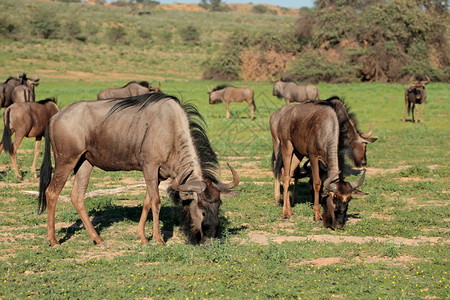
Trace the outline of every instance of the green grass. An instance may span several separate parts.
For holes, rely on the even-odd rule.
[[[0,297],[5,299],[26,298],[85,298],[98,296],[110,298],[172,298],[176,299],[217,298],[371,298],[448,298],[449,185],[448,136],[449,86],[444,84],[429,84],[424,123],[403,122],[403,86],[382,84],[319,85],[322,99],[336,94],[344,97],[357,116],[360,128],[366,132],[371,121],[378,141],[368,146],[369,167],[379,171],[367,175],[362,190],[369,195],[354,197],[349,207],[349,221],[344,231],[329,231],[313,221],[307,181],[301,181],[298,202],[293,208],[294,216],[289,222],[281,222],[281,208],[274,206],[272,177],[270,173],[271,140],[267,118],[284,103],[271,95],[271,83],[233,82],[238,86],[251,86],[255,91],[257,108],[255,121],[251,122],[249,109],[246,103],[231,104],[231,119],[226,121],[224,104],[209,105],[206,91],[218,82],[164,80],[162,86],[164,91],[196,104],[206,119],[208,134],[220,159],[221,171],[226,169],[225,162],[229,161],[239,170],[252,172],[241,177],[240,194],[234,198],[223,198],[220,235],[211,246],[185,246],[179,232],[179,209],[163,197],[160,226],[165,234],[173,232],[178,236],[168,240],[168,246],[142,247],[134,238],[144,195],[143,190],[108,196],[99,196],[86,199],[86,207],[100,234],[109,244],[108,248],[97,247],[91,243],[71,202],[59,202],[57,206],[57,237],[64,241],[60,249],[50,249],[46,242],[46,215],[37,215],[35,198],[22,193],[24,187],[9,170],[10,158],[3,153],[0,157],[2,168],[0,195],[0,260]],[[37,89],[38,99],[56,95],[62,107],[82,99],[95,99],[96,93],[106,86],[122,85],[119,80],[99,82],[41,79],[42,83]],[[128,185],[129,180],[142,183],[141,172],[104,172],[95,168],[88,190]],[[34,142],[27,138],[20,147],[18,162],[23,172],[31,165]],[[37,190],[37,182],[26,172],[24,182],[27,190]],[[350,238],[383,238],[361,243]],[[308,236],[324,237],[324,242],[308,240]],[[147,222],[147,236],[151,237],[152,219]],[[255,242],[255,233],[267,237],[261,242]],[[333,243],[331,239],[345,238],[347,242]],[[70,180],[62,194],[69,196]],[[289,238],[304,238],[289,242]]]
[[[356,115],[360,129],[365,133],[372,122],[376,142],[367,146],[368,172],[361,188],[367,195],[354,197],[349,206],[349,220],[344,231],[331,231],[314,221],[307,180],[300,181],[297,203],[293,207],[294,216],[287,222],[281,221],[281,207],[274,206],[271,167],[272,144],[268,121],[271,114],[285,103],[273,96],[270,82],[230,82],[234,85],[254,88],[257,108],[254,121],[250,121],[250,109],[246,103],[231,103],[231,118],[225,121],[225,104],[209,105],[207,90],[222,82],[201,81],[202,63],[212,57],[228,34],[243,26],[247,32],[284,31],[292,29],[295,17],[222,13],[161,12],[147,17],[132,16],[126,8],[102,9],[96,6],[42,2],[46,5],[59,7],[58,14],[68,18],[76,13],[81,23],[101,20],[105,26],[90,43],[59,40],[0,40],[0,79],[22,72],[41,77],[41,84],[36,88],[37,100],[55,96],[61,109],[79,100],[95,100],[98,92],[108,87],[118,87],[133,79],[160,82],[163,91],[195,104],[206,119],[208,135],[220,161],[219,175],[225,181],[231,180],[225,162],[230,162],[241,174],[240,194],[233,198],[223,198],[219,235],[210,246],[188,246],[179,232],[179,208],[164,196],[162,200],[160,225],[168,241],[166,246],[143,247],[134,239],[145,193],[144,189],[135,189],[114,195],[86,198],[86,208],[99,233],[108,243],[109,248],[97,247],[91,243],[71,202],[58,201],[56,212],[56,234],[63,244],[58,250],[49,248],[46,239],[46,214],[38,215],[36,197],[28,195],[23,191],[38,191],[38,181],[31,178],[30,170],[34,141],[26,138],[18,150],[18,164],[24,175],[24,181],[18,180],[10,169],[10,156],[0,154],[0,299],[85,299],[89,298],[128,299],[142,298],[205,299],[229,298],[234,299],[291,299],[295,298],[314,299],[346,298],[355,299],[388,299],[449,298],[449,229],[449,137],[450,85],[430,82],[427,89],[424,123],[403,122],[405,85],[376,83],[318,84],[322,100],[335,95],[344,98]],[[87,191],[144,183],[141,172],[105,172],[94,168]],[[121,45],[109,45],[104,42],[107,26],[120,21],[126,22],[128,39],[137,35],[132,29],[144,28],[151,33],[151,41],[135,39]],[[179,40],[178,29],[192,21],[203,29],[199,45],[186,45]],[[11,15],[31,16],[35,1],[8,1],[0,4],[12,10]],[[67,182],[62,194],[69,197],[73,180]],[[152,218],[146,223],[147,235],[151,239]]]

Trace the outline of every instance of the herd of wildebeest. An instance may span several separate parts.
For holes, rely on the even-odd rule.
[[[167,194],[181,206],[181,227],[190,244],[204,243],[217,236],[219,221],[220,194],[237,186],[240,180],[234,168],[228,164],[234,179],[226,184],[217,179],[218,160],[204,129],[204,120],[197,108],[161,91],[161,85],[153,88],[147,81],[139,82],[133,81],[120,88],[109,88],[98,93],[97,101],[79,101],[59,110],[54,97],[36,102],[34,88],[40,83],[38,78],[33,79],[24,74],[9,78],[0,87],[0,107],[6,107],[3,114],[4,128],[0,149],[10,153],[15,176],[21,178],[16,160],[16,152],[23,138],[37,138],[31,172],[36,179],[36,162],[40,149],[40,140],[45,137],[45,150],[40,172],[38,207],[40,214],[47,208],[47,237],[52,247],[59,245],[55,232],[55,207],[59,195],[72,172],[74,177],[71,199],[91,239],[98,245],[105,245],[104,241],[97,233],[85,209],[84,200],[93,166],[109,171],[121,171],[138,170],[143,172],[146,185],[146,193],[137,233],[143,245],[150,243],[145,234],[145,225],[151,208],[153,221],[153,241],[165,244],[158,225],[161,202],[158,187],[161,181],[171,179]],[[360,132],[354,115],[338,96],[319,101],[319,90],[313,85],[302,86],[293,82],[277,81],[273,87],[273,96],[285,99],[286,104],[272,114],[269,121],[273,144],[272,167],[275,181],[274,196],[276,204],[283,205],[282,218],[287,219],[293,216],[288,186],[294,177],[293,197],[295,202],[297,179],[309,176],[315,221],[322,220],[325,227],[333,229],[344,229],[348,206],[352,193],[364,183],[365,170],[351,170],[353,166],[360,168],[365,166],[367,145],[374,142],[372,125],[367,133]],[[226,102],[226,118],[229,119],[229,103],[246,101],[250,105],[252,121],[255,109],[254,92],[251,88],[222,85],[208,91],[210,104]],[[426,97],[425,85],[431,80],[412,81],[405,91],[405,120],[412,107],[412,121],[417,122],[414,113],[417,104],[421,104],[421,119],[423,123],[423,109]],[[345,177],[351,175],[362,175],[355,182],[346,182]],[[282,202],[280,190],[280,177],[284,188]],[[54,168],[51,160],[53,148]]]

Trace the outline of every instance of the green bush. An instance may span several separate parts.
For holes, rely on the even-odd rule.
[[[51,9],[41,8],[36,10],[32,19],[31,24],[34,32],[37,36],[45,39],[58,38],[61,25],[57,17]]]
[[[291,64],[288,69],[292,76],[296,81],[316,83],[317,82],[324,82],[341,83],[354,81],[356,69],[356,67],[344,61],[336,60],[327,60],[324,54],[319,51],[310,50],[312,51],[305,51],[297,55],[295,60]]]
[[[200,40],[200,34],[198,30],[193,26],[191,25],[189,25],[185,27],[180,29],[179,33],[181,38],[184,43],[198,44]]]
[[[112,44],[117,44],[124,43],[126,38],[127,34],[124,27],[120,25],[116,26],[114,26],[109,28],[108,32],[108,36],[109,40]]]

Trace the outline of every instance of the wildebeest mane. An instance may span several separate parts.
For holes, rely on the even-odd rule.
[[[139,111],[145,109],[147,106],[160,101],[169,100],[173,100],[181,106],[186,113],[188,118],[191,135],[201,164],[202,172],[203,177],[212,180],[213,182],[217,182],[215,171],[216,171],[218,162],[217,157],[211,146],[210,142],[206,134],[205,126],[206,124],[204,118],[193,104],[189,103],[181,103],[179,99],[174,96],[171,96],[161,92],[158,92],[125,98],[112,99],[107,101],[117,102],[111,109],[108,114],[108,116],[122,110],[133,107],[139,107]]]
[[[141,81],[139,82],[135,81],[131,81],[129,82],[125,85],[122,88],[126,87],[131,84],[134,83],[136,83],[144,87],[145,87],[149,88],[150,86],[149,82],[147,81]]]
[[[158,92],[154,93],[150,93],[141,95],[122,98],[110,99],[106,101],[117,102],[111,109],[108,114],[108,116],[114,113],[128,108],[137,107],[141,110],[145,109],[147,106],[160,101],[165,100],[171,99],[178,103],[180,103],[176,97],[164,94],[165,93]]]
[[[218,163],[217,156],[212,148],[208,137],[205,129],[206,123],[203,117],[198,110],[197,107],[190,103],[186,102],[181,105],[186,112],[188,116],[191,135],[201,163],[202,172],[203,177],[212,180],[213,182],[217,182],[216,175],[216,171]]]
[[[216,91],[221,90],[227,87],[230,87],[230,85],[226,84],[222,84],[220,85],[219,85],[212,89],[211,92],[212,92]]]
[[[334,96],[322,101],[314,101],[318,105],[323,105],[331,107],[335,112],[338,119],[339,125],[339,142],[338,146],[339,150],[338,152],[339,158],[339,165],[341,171],[344,167],[345,156],[348,152],[349,141],[350,141],[356,138],[357,124],[356,118],[354,113],[352,113],[349,105],[345,103],[344,99]],[[338,108],[336,103],[332,100],[338,100],[344,105],[345,111]],[[352,123],[354,128],[352,128]]]
[[[43,100],[41,100],[35,103],[38,103],[44,105],[49,102],[55,102],[53,103],[57,104],[57,102],[55,98],[53,97],[49,98],[47,98]]]

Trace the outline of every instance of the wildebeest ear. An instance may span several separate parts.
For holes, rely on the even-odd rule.
[[[365,138],[367,139],[363,139],[368,143],[372,143],[376,141],[378,139],[376,138]]]

